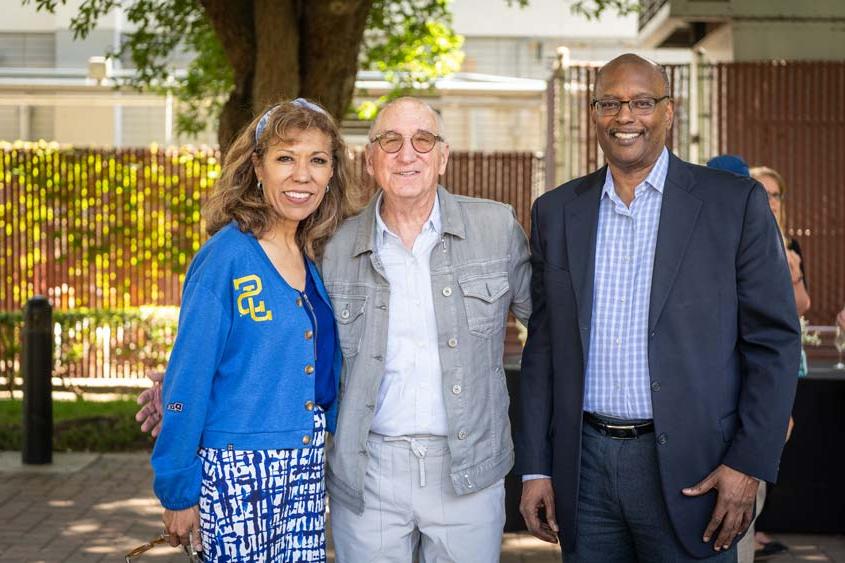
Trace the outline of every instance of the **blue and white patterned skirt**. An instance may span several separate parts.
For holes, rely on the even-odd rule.
[[[325,414],[318,406],[314,411],[315,429],[310,447],[298,449],[262,450],[233,450],[202,448],[199,453],[203,463],[202,491],[199,505],[204,561],[221,562],[322,562],[326,562],[325,529],[325,475],[324,470]]]

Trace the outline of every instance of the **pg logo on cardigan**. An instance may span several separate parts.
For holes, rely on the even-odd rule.
[[[255,301],[254,298],[261,294],[263,288],[260,277],[254,274],[250,274],[233,280],[234,287],[236,291],[241,291],[237,298],[237,302],[238,310],[241,316],[249,315],[251,319],[257,322],[269,321],[272,320],[272,311],[266,309],[264,300]]]

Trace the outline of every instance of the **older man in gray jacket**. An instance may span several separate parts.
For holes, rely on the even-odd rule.
[[[419,99],[403,98],[386,105],[373,124],[366,154],[367,167],[381,189],[362,213],[346,221],[328,245],[323,260],[323,279],[333,302],[344,359],[338,428],[327,455],[332,527],[338,561],[411,561],[416,550],[423,561],[498,562],[505,515],[503,479],[512,467],[514,455],[507,410],[509,403],[502,361],[505,323],[509,308],[523,321],[530,313],[528,246],[524,233],[508,206],[490,201],[453,195],[437,184],[450,156],[437,113]]]

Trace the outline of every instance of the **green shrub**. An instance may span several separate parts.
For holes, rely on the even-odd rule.
[[[54,430],[53,435],[53,451],[58,452],[74,451],[105,452],[143,450],[150,450],[154,442],[147,434],[142,433],[134,419],[138,407],[133,400],[105,401],[83,401],[53,401]],[[0,450],[20,450],[22,442],[22,402],[18,400],[0,400]]]

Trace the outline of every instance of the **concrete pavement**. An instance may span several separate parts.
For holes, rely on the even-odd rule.
[[[151,474],[146,453],[114,454],[54,454],[54,465],[49,467],[20,466],[20,452],[0,452],[0,562],[68,562],[121,561],[127,551],[158,536],[161,532],[160,507],[151,492]],[[768,560],[778,563],[813,561],[845,563],[845,536],[774,535],[790,547],[790,553]],[[560,563],[559,549],[523,534],[507,534],[503,542],[502,563]],[[173,548],[162,546],[147,552],[139,561],[175,562],[184,561],[183,556]]]

